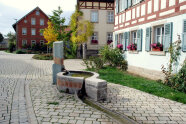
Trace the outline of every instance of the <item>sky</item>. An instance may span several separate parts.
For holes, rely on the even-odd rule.
[[[0,0],[0,34],[1,32],[4,36],[5,35],[9,32],[15,32],[12,26],[16,21],[15,19],[20,19],[32,10],[38,6],[43,12],[48,15],[52,15],[52,11],[58,9],[58,5],[59,6],[62,8],[63,12],[62,17],[65,17],[66,19],[65,25],[66,24],[68,24],[70,19],[71,14],[74,12],[76,3],[76,0]]]

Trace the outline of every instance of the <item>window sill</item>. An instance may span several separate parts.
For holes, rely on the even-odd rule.
[[[165,56],[166,55],[164,51],[150,51],[150,53],[149,51],[150,55],[163,56]]]
[[[128,51],[129,54],[138,54],[140,52],[136,51]]]

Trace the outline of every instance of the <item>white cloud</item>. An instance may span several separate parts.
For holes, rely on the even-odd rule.
[[[62,11],[73,11],[75,9],[76,1],[77,0],[1,0],[0,4],[1,3],[2,3],[8,6],[16,8],[20,10],[28,11],[31,10],[37,6],[39,6],[44,12],[48,13],[55,9],[59,6],[64,10]]]
[[[15,22],[14,18],[19,19],[21,18],[36,7],[38,6],[44,12],[48,15],[51,15],[53,10],[56,10],[58,7],[59,6],[62,8],[63,12],[62,16],[66,18],[66,20],[65,24],[68,24],[69,22],[70,17],[72,13],[75,9],[75,7],[77,0],[0,0],[0,32],[4,33],[2,34],[6,34],[10,31],[14,31],[12,27],[12,24],[16,23]]]

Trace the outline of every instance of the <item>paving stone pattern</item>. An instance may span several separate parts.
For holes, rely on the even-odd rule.
[[[107,98],[109,98],[104,103],[100,103],[103,105],[107,108],[114,111],[118,112],[131,118],[139,123],[145,123],[149,124],[154,123],[158,124],[163,123],[171,124],[172,123],[186,124],[186,104],[179,103],[174,101],[159,97],[131,88],[123,86],[116,84],[109,83],[108,86],[108,94]]]
[[[51,66],[45,66],[53,62],[43,61],[36,61],[32,59],[31,60],[32,55],[20,55],[10,54],[0,51],[0,102],[0,123],[6,124],[13,123],[17,124],[20,123],[24,123],[24,124],[28,123],[28,116],[26,108],[25,91],[25,85],[26,83],[30,83],[33,79],[36,79],[44,75],[51,73]]]
[[[51,76],[45,76],[40,79],[33,81],[30,85],[31,94],[33,103],[34,110],[38,121],[38,123],[46,124],[53,123],[58,123],[79,124],[118,124],[115,122],[110,118],[104,114],[83,103],[83,102],[74,97],[74,95],[67,94],[65,93],[61,93],[57,90],[56,86],[51,84]]]

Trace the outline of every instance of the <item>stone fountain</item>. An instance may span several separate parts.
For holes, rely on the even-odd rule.
[[[53,56],[54,60],[53,69],[53,84],[56,85],[57,85],[57,89],[61,92],[63,92],[73,94],[77,93],[80,98],[81,98],[84,96],[86,96],[91,99],[95,101],[106,100],[107,96],[107,82],[104,80],[99,79],[99,74],[94,72],[84,71],[80,71],[68,70],[68,72],[65,68],[63,60],[64,60],[64,50],[63,43],[62,41],[58,41],[53,43]]]

